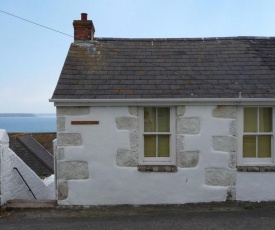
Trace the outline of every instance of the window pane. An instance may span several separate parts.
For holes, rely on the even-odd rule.
[[[259,126],[260,132],[271,132],[272,130],[272,108],[259,108]]]
[[[243,136],[243,157],[247,157],[246,158],[250,157],[250,158],[252,157],[256,157],[256,136]]]
[[[170,156],[169,149],[170,149],[169,146],[170,146],[169,135],[159,135],[158,138],[158,157],[168,157]]]
[[[147,157],[156,157],[156,136],[154,135],[144,135],[144,156]]]
[[[170,130],[170,109],[168,108],[164,108],[160,107],[159,109],[158,107],[158,132],[169,132]]]
[[[266,135],[262,136],[258,136],[258,157],[261,158],[266,158],[271,157],[271,136],[269,135]]]
[[[257,132],[257,108],[244,108],[244,132]]]
[[[144,132],[156,132],[156,108],[149,107],[145,107],[144,110]]]

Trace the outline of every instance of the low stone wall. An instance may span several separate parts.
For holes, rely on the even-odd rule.
[[[6,130],[0,130],[0,147],[1,153],[0,162],[0,166],[1,196],[1,204],[3,204],[9,200],[16,199],[28,199],[32,200],[35,199],[31,193],[21,177],[18,172],[19,171],[25,180],[28,184],[37,199],[55,199],[55,187],[53,186],[54,182],[45,184],[16,154],[9,148],[9,139]],[[18,169],[18,171],[14,169]]]
[[[3,193],[2,191],[4,187],[3,186],[3,182],[2,178],[3,172],[3,160],[2,160],[4,153],[9,146],[9,139],[6,131],[1,129],[0,130],[0,205],[4,204],[3,203]]]
[[[43,146],[47,151],[53,155],[53,140],[56,139],[56,133],[8,133],[9,139],[9,147],[12,151],[16,153],[18,157],[20,157],[37,175],[41,177],[46,177],[51,175],[52,173],[46,166],[42,164],[40,160],[35,157],[26,147],[22,145],[18,139],[19,138],[23,136],[29,135],[31,136]]]

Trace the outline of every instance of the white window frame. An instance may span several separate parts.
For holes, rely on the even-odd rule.
[[[256,106],[246,106],[240,107],[238,111],[237,130],[237,153],[238,151],[237,158],[237,165],[240,166],[273,166],[275,165],[274,160],[274,142],[275,122],[275,110],[274,106],[267,106],[269,105],[262,106],[258,106],[254,105]],[[272,131],[270,132],[258,132],[252,133],[244,132],[244,108],[272,108]],[[243,136],[246,135],[250,135],[248,134],[252,134],[256,136],[263,135],[271,135],[271,157],[269,158],[247,158],[243,157]]]
[[[159,108],[162,107],[169,107],[170,109],[170,132],[164,133],[163,132],[160,134],[166,134],[170,135],[170,157],[144,157],[144,134],[146,133],[147,135],[152,133],[144,132],[144,108],[146,107],[139,107],[138,110],[139,130],[139,164],[142,165],[175,165],[176,163],[176,121],[175,119],[176,115],[176,111],[175,107],[165,106],[146,106],[149,107]],[[152,132],[153,135],[157,135],[159,133],[157,132]]]

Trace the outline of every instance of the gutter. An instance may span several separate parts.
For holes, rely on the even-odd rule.
[[[207,105],[275,105],[275,98],[174,98],[176,99],[171,98],[167,99],[158,98],[154,99],[50,99],[49,101],[54,103],[55,106],[167,106],[190,105],[202,105],[200,106]]]

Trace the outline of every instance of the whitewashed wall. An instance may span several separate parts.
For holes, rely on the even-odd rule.
[[[236,167],[236,146],[235,129],[236,107],[218,106],[183,106],[177,108],[177,116],[175,120],[177,124],[177,155],[181,157],[177,159],[178,172],[141,172],[137,170],[137,164],[136,151],[138,151],[135,140],[138,127],[137,120],[137,108],[133,107],[61,107],[57,108],[58,121],[57,150],[56,154],[57,162],[58,194],[59,192],[58,204],[65,205],[132,204],[168,204],[196,202],[222,201],[235,199]],[[81,121],[91,120],[99,121],[99,125],[71,125],[71,121]]]
[[[1,175],[0,179],[1,183],[1,204],[5,203],[9,200],[16,199],[20,199],[33,200],[34,198],[30,192],[28,188],[18,173],[14,168],[15,166],[19,170],[30,187],[35,195],[37,199],[55,199],[55,194],[54,179],[50,183],[48,179],[46,184],[9,148],[9,139],[6,130],[0,130],[0,146],[1,152],[0,167]]]
[[[236,171],[230,167],[231,161],[231,148],[224,151],[212,149],[222,147],[215,139],[219,137],[227,149],[230,143],[223,137],[233,137],[230,133],[231,123],[234,119],[228,118],[212,117],[216,107],[211,106],[193,107],[178,108],[178,120],[182,120],[183,124],[182,132],[178,135],[183,145],[177,143],[179,152],[190,153],[194,152],[198,153],[198,161],[196,165],[179,166],[176,173],[152,172],[140,172],[135,165],[135,157],[128,162],[122,160],[126,165],[121,164],[121,159],[117,159],[122,150],[135,152],[135,147],[131,145],[130,140],[134,133],[136,125],[130,123],[138,119],[135,108],[122,107],[62,108],[57,108],[58,120],[57,157],[57,171],[59,198],[58,203],[64,205],[86,205],[109,204],[158,204],[217,201],[223,201],[227,199],[229,193],[234,193]],[[99,125],[71,125],[71,121],[81,121],[90,120],[99,121]],[[126,118],[125,129],[117,121]],[[195,122],[196,130],[190,131],[189,127]],[[192,134],[183,134],[188,131]]]
[[[274,201],[275,199],[275,173],[273,172],[238,172],[237,174],[236,189],[236,198],[237,200],[248,201]]]

